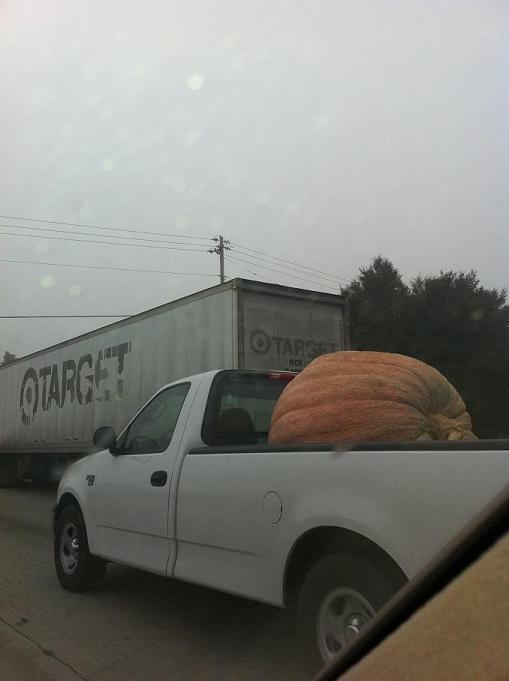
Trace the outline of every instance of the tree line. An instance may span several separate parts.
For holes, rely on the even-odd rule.
[[[378,256],[353,279],[341,292],[350,300],[350,325],[352,349],[401,353],[422,360],[442,372],[460,393],[472,418],[474,432],[481,438],[509,437],[509,309],[506,290],[488,289],[481,285],[476,272],[441,272],[437,275],[419,276],[406,283],[398,270],[388,259]]]
[[[0,366],[4,366],[16,360],[16,355],[8,351],[5,351],[2,362],[1,361]]]

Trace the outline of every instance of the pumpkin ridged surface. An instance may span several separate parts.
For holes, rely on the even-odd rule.
[[[420,439],[476,439],[472,431],[471,421],[460,395],[444,376],[434,368],[416,359],[391,353],[345,351],[319,357],[307,367],[285,388],[274,410],[268,442],[275,444],[315,442],[415,440]]]

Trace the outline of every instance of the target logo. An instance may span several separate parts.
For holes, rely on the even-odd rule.
[[[250,334],[249,341],[251,351],[260,355],[265,355],[273,350],[277,356],[284,356],[296,358],[308,358],[312,359],[320,355],[335,352],[338,348],[334,342],[281,336],[270,336],[267,332],[262,329],[256,329]],[[303,366],[303,361],[299,361],[295,360],[291,363],[297,366]]]
[[[266,354],[270,351],[271,347],[271,338],[266,332],[261,329],[257,329],[251,333],[250,338],[250,346],[252,351],[258,354]]]
[[[32,367],[26,371],[22,384],[20,395],[20,407],[22,422],[27,426],[31,424],[37,411],[39,400],[39,385],[37,373]]]
[[[107,402],[116,396],[119,400],[126,391],[124,373],[126,365],[126,356],[131,350],[131,344],[127,342],[98,350],[96,358],[89,353],[82,355],[79,360],[65,359],[61,362],[41,367],[38,372],[33,366],[25,372],[20,391],[20,416],[23,424],[28,427],[33,423],[37,413],[73,404],[86,405],[91,404],[94,400]]]

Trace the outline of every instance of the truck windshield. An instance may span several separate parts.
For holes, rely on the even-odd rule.
[[[205,443],[211,445],[262,444],[267,442],[273,410],[280,395],[288,383],[293,378],[293,374],[243,373],[226,371],[218,374],[212,386],[205,414],[202,436]]]

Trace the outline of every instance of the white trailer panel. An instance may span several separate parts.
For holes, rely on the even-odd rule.
[[[318,355],[348,347],[344,301],[338,296],[237,279],[126,319],[20,359],[0,369],[0,452],[9,453],[83,454],[90,450],[94,430],[101,425],[110,424],[119,433],[142,405],[160,386],[183,377],[210,370],[233,368],[299,370]]]
[[[239,340],[240,355],[239,368],[260,369],[276,369],[298,371],[320,355],[348,348],[347,329],[347,319],[344,313],[344,301],[337,296],[296,289],[286,289],[284,295],[278,289],[283,287],[270,287],[253,283],[248,287],[238,288]]]

